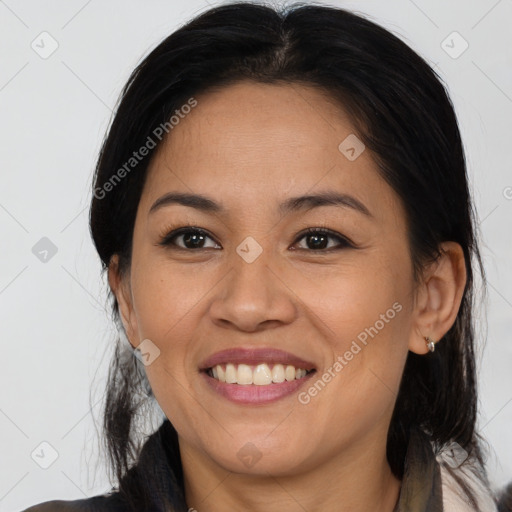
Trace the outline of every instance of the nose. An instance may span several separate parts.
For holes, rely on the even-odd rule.
[[[234,255],[232,269],[223,281],[223,285],[217,288],[218,294],[210,305],[210,313],[213,322],[222,327],[235,329],[246,332],[255,332],[291,323],[297,317],[297,310],[295,296],[285,281],[283,273],[279,272],[276,265],[271,264],[264,251],[255,261],[247,262],[237,254]]]

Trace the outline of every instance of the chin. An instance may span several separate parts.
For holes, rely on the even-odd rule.
[[[265,430],[265,434],[258,436],[247,436],[230,439],[229,444],[220,449],[222,453],[213,453],[209,448],[209,455],[218,465],[231,472],[261,476],[284,476],[294,474],[304,470],[304,464],[308,458],[308,454],[297,448],[305,445],[298,440],[294,440],[285,432],[280,436],[270,438],[268,434],[275,426]],[[207,446],[212,446],[210,441]]]

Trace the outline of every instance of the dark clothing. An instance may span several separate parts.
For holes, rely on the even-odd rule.
[[[172,427],[166,419],[157,432],[150,436],[143,447],[137,465],[130,469],[120,488],[129,490],[130,496],[135,503],[135,508],[130,508],[123,492],[113,490],[110,494],[72,501],[50,501],[31,507],[22,512],[131,512],[187,512],[188,508],[184,499],[183,484],[180,464],[176,475],[171,469],[177,465],[170,462],[180,456],[177,445],[168,439],[174,439]],[[394,512],[451,512],[451,510],[480,510],[472,506],[460,508],[443,505],[442,475],[444,470],[438,460],[426,435],[418,430],[411,433],[407,453],[399,500]],[[150,467],[156,468],[156,478],[149,480],[146,476]],[[146,510],[139,500],[145,495],[151,504]],[[481,510],[497,510],[493,505],[493,501],[487,496],[491,506]]]

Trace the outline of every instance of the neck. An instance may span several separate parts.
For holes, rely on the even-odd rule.
[[[382,512],[393,512],[399,497],[400,482],[392,473],[385,455],[385,443],[373,443],[367,439],[352,444],[350,448],[324,462],[311,470],[284,476],[275,476],[268,473],[263,474],[246,474],[231,472],[217,465],[203,452],[189,445],[180,438],[180,449],[184,473],[187,506],[200,512],[217,512],[221,510],[244,510],[248,512],[280,512],[284,510],[291,512],[366,512],[370,510],[378,510]]]

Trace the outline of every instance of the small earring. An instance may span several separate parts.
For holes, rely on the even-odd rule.
[[[430,352],[434,352],[435,348],[435,342],[429,337],[424,337],[427,347]]]

